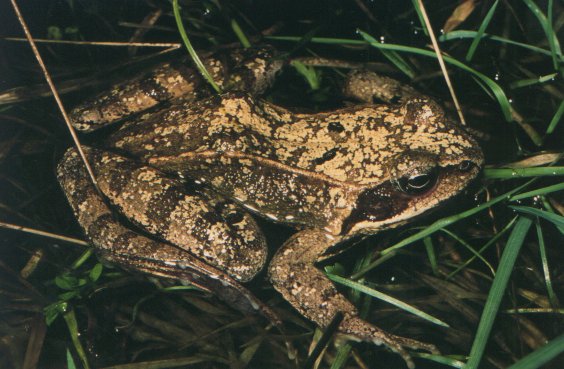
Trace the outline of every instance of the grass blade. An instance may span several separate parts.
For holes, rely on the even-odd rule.
[[[557,214],[545,211],[535,208],[531,207],[519,206],[508,206],[515,210],[523,213],[540,217],[554,224],[560,231],[560,232],[564,234],[564,217]]]
[[[489,34],[485,33],[482,35],[482,39],[486,39],[490,41],[494,41],[502,43],[527,49],[535,53],[550,56],[553,54],[550,51],[536,46],[526,44],[502,37]],[[475,38],[477,34],[477,31],[461,30],[456,30],[448,33],[439,37],[440,42],[445,41],[458,40],[466,38]]]
[[[537,238],[539,242],[539,251],[542,264],[543,272],[549,300],[553,308],[557,308],[559,306],[559,302],[555,292],[552,286],[552,282],[550,274],[550,270],[549,266],[543,234],[542,229],[537,217],[535,224],[537,234]]]
[[[536,17],[544,31],[551,49],[551,54],[553,62],[554,69],[558,71],[558,61],[562,56],[561,48],[556,35],[552,30],[551,19],[547,19],[546,15],[543,13],[535,2],[531,0],[523,0],[523,1],[531,11],[535,17]],[[552,0],[549,4],[549,10],[552,14]]]
[[[236,35],[239,40],[240,43],[242,44],[244,48],[248,48],[252,46],[249,40],[235,19],[232,19],[230,23],[232,29]]]
[[[496,0],[486,15],[475,36],[468,50],[465,60],[470,63],[476,50],[484,34],[484,33],[492,18],[499,2],[499,0]]]
[[[509,222],[489,240],[476,252],[476,254],[471,257],[459,266],[447,276],[447,280],[451,278],[465,268],[477,258],[477,255],[482,255],[482,253],[486,251],[490,246],[494,244],[510,229],[511,229],[518,217],[515,217]],[[495,276],[495,273],[491,274]]]
[[[478,258],[484,263],[487,268],[491,271],[492,275],[495,275],[494,267],[487,261],[487,259],[482,256],[480,252],[476,251],[474,247],[473,247],[469,244],[463,239],[459,237],[456,234],[444,228],[440,230],[448,235],[464,247],[472,254],[473,254],[473,257]]]
[[[558,75],[558,73],[552,73],[547,75],[536,77],[538,78],[530,78],[519,80],[514,81],[509,84],[509,88],[513,90],[515,89],[532,86],[538,84],[540,84],[550,82],[554,80]]]
[[[546,131],[546,134],[549,135],[553,133],[562,116],[564,113],[564,101],[562,101],[559,106]]]
[[[484,174],[485,178],[492,179],[509,179],[529,177],[554,176],[559,176],[564,175],[564,167],[536,167],[534,168],[484,168]]]
[[[564,190],[564,183],[561,183],[553,185],[542,188],[537,189],[523,193],[520,194],[512,197],[511,201],[515,201],[530,197],[537,196],[545,195],[553,192],[560,191]]]
[[[341,346],[340,346],[331,365],[330,369],[341,369],[345,366],[351,352],[352,348],[351,344],[347,343]]]
[[[202,75],[208,82],[217,93],[221,93],[221,89],[219,87],[215,82],[209,73],[193,47],[188,37],[181,18],[178,0],[173,0],[173,11],[176,24],[184,44],[191,57],[197,68]]]
[[[419,19],[419,21],[426,36],[429,36],[429,33],[426,26],[425,21],[417,0],[412,0],[413,7]]]
[[[563,352],[564,352],[564,334],[562,334],[545,345],[524,357],[523,359],[507,368],[508,369],[533,369],[540,368],[544,364]]]
[[[438,262],[431,236],[426,236],[423,241],[426,249],[429,262],[434,275],[437,276],[439,275],[438,266]]]
[[[327,274],[328,278],[333,281],[351,288],[391,304],[435,324],[445,327],[449,327],[448,324],[406,303],[388,295],[373,289],[365,285],[346,278],[331,274]]]
[[[78,325],[75,313],[73,309],[71,309],[63,314],[64,319],[66,323],[75,349],[83,365],[84,369],[88,369],[90,368],[86,354],[81,342],[79,338]]]
[[[411,79],[415,77],[416,73],[407,62],[402,58],[400,54],[392,50],[380,49],[383,55],[391,62],[401,71]],[[370,35],[362,31],[358,31],[361,36],[369,43],[379,43],[376,39]],[[382,40],[380,43],[384,43]]]
[[[520,217],[517,221],[513,230],[507,242],[500,261],[498,269],[490,290],[474,340],[468,361],[464,368],[467,369],[477,369],[480,363],[496,316],[515,262],[525,238],[532,224],[532,219],[525,217]]]

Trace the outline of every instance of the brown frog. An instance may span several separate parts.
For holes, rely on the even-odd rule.
[[[304,316],[325,328],[339,311],[344,315],[337,332],[345,338],[382,344],[399,353],[411,368],[413,363],[405,348],[434,350],[433,346],[390,334],[361,319],[355,306],[345,299],[315,264],[335,254],[340,243],[357,235],[371,234],[401,225],[459,193],[477,174],[484,158],[475,140],[457,123],[448,119],[438,104],[396,81],[361,70],[348,75],[345,94],[369,102],[331,111],[308,114],[297,113],[258,98],[270,84],[283,64],[268,47],[223,51],[205,56],[204,62],[216,82],[228,93],[214,95],[196,71],[182,63],[163,64],[150,74],[123,85],[75,109],[71,116],[77,129],[87,131],[136,114],[106,140],[103,150],[90,148],[85,149],[105,199],[100,196],[90,182],[74,148],[68,151],[58,166],[58,178],[82,228],[102,258],[121,266],[159,276],[189,281],[248,311],[258,310],[277,323],[277,318],[238,283],[252,279],[267,263],[266,240],[249,213],[300,229],[275,254],[268,266],[270,281],[283,297]],[[111,213],[116,210],[154,239],[121,225]],[[374,97],[389,103],[371,104]]]

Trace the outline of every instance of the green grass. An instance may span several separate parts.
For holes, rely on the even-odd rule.
[[[480,2],[469,17],[452,32],[437,35],[469,128],[478,131],[487,160],[483,175],[456,203],[406,226],[369,239],[325,265],[327,272],[367,319],[390,332],[438,345],[441,355],[413,352],[419,368],[559,368],[564,350],[561,302],[564,298],[562,245],[564,241],[562,159],[556,154],[546,160],[547,153],[563,154],[564,64],[559,37],[564,26],[561,2],[525,0],[505,1]],[[0,296],[0,334],[5,338],[0,347],[0,367],[24,367],[40,351],[38,367],[168,368],[173,367],[296,368],[307,360],[321,335],[272,290],[263,275],[249,287],[281,315],[290,340],[297,349],[297,361],[289,358],[284,336],[257,317],[247,317],[195,288],[175,285],[104,266],[89,251],[62,241],[0,228],[2,243],[0,258]],[[338,58],[366,64],[370,68],[394,76],[451,105],[417,2],[367,1],[336,2],[318,9],[306,2],[286,2],[290,18],[273,3],[266,6],[255,3],[216,1],[162,3],[162,12],[154,23],[141,24],[157,9],[124,1],[80,3],[37,0],[36,9],[22,8],[36,38],[49,34],[65,40],[126,41],[142,29],[137,41],[183,42],[196,65],[199,51],[232,43],[247,47],[266,41],[276,46],[284,55]],[[52,169],[69,142],[52,102],[28,87],[43,82],[26,44],[4,40],[9,62],[0,72],[29,96],[0,103],[2,126],[0,161],[0,221],[77,238],[83,238],[56,184]],[[71,86],[63,101],[70,107],[121,74],[144,69],[146,61],[161,58],[154,50],[68,45],[39,46],[58,85]],[[293,62],[265,98],[278,103],[310,109],[331,109],[345,70],[320,69]],[[354,367],[402,367],[402,358],[372,345],[349,343],[322,350],[316,367],[336,369]],[[425,3],[434,28],[439,31],[458,3],[445,0]],[[286,229],[267,227],[269,239],[278,245],[289,235]],[[45,337],[33,318],[49,322]],[[12,29],[8,36],[20,36],[20,29]],[[198,70],[206,74],[200,61]]]

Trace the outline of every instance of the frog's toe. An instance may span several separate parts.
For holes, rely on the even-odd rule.
[[[415,367],[412,357],[405,348],[408,348],[427,351],[433,353],[438,353],[437,349],[434,345],[421,342],[411,339],[390,334],[377,327],[370,324],[357,317],[351,317],[343,321],[339,328],[340,335],[349,340],[371,342],[377,345],[384,345],[401,356],[405,361],[407,366],[411,369]]]

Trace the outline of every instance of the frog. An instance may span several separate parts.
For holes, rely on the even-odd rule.
[[[434,345],[391,334],[360,318],[358,309],[342,294],[321,270],[318,264],[341,252],[351,239],[371,235],[406,224],[457,195],[479,174],[484,155],[475,139],[434,100],[399,82],[366,69],[353,70],[343,81],[343,94],[358,102],[320,112],[302,112],[275,104],[261,97],[288,63],[271,47],[264,46],[244,49],[221,49],[201,55],[204,65],[223,92],[217,95],[195,68],[185,61],[163,63],[149,73],[124,82],[76,107],[70,114],[75,129],[86,132],[121,123],[98,147],[83,147],[99,188],[92,183],[76,149],[69,149],[59,163],[56,175],[82,229],[101,259],[129,270],[190,283],[213,293],[244,312],[262,314],[279,327],[282,323],[273,311],[243,286],[265,268],[272,285],[299,313],[324,329],[338,316],[342,316],[335,333],[342,339],[380,344],[401,355],[410,369],[415,366],[408,349],[436,352]],[[269,259],[266,239],[254,216],[297,229]],[[317,63],[304,57],[303,62]]]

